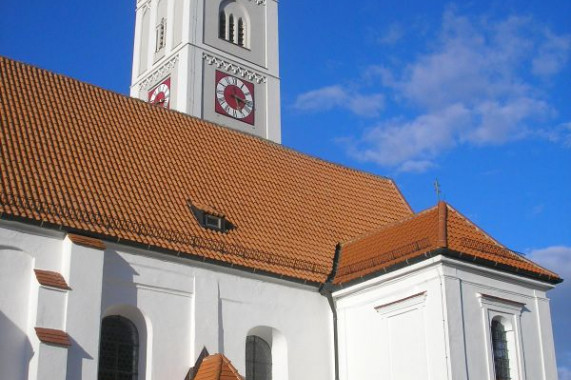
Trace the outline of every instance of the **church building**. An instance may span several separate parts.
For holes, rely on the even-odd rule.
[[[441,201],[428,210],[414,212],[393,180],[311,157],[281,145],[277,0],[137,0],[131,98],[0,56],[0,379],[15,380],[74,379],[203,380],[419,380],[554,380],[557,374],[548,292],[563,279],[498,242],[451,205]]]

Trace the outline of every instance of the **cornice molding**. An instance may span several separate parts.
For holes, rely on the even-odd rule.
[[[169,72],[174,68],[179,59],[179,55],[177,54],[162,65],[150,75],[144,79],[139,83],[140,89],[148,89],[150,85],[156,84],[157,80],[161,79]]]
[[[261,74],[260,74],[236,64],[210,54],[203,53],[203,59],[210,65],[214,65],[218,68],[230,73],[246,78],[250,80],[256,81],[256,83],[267,83],[267,77]]]

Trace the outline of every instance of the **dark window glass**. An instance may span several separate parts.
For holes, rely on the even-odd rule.
[[[137,380],[139,338],[137,330],[133,323],[127,319],[120,316],[110,316],[103,319],[101,329],[99,361],[98,380]]]
[[[242,18],[239,18],[238,23],[238,45],[243,46],[241,47],[245,46],[245,26],[243,21]]]
[[[219,38],[224,39],[226,39],[226,16],[224,11],[221,11],[219,15]]]
[[[246,343],[246,380],[272,380],[272,367],[271,348],[269,344],[258,336],[248,336]]]
[[[502,323],[496,320],[493,320],[491,329],[492,335],[492,341],[494,361],[496,380],[510,380],[509,358],[508,353],[507,341],[505,329]]]

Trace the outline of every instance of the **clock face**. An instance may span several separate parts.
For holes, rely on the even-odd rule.
[[[152,104],[159,105],[163,107],[168,109],[170,104],[170,78],[167,78],[161,83],[149,92],[148,97],[148,102]]]
[[[254,107],[254,84],[216,70],[216,90],[215,110],[217,113],[225,115],[252,125],[254,125],[255,108]]]

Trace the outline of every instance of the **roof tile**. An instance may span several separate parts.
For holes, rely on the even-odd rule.
[[[113,241],[117,240],[150,246],[199,258],[205,258],[313,282],[324,282],[330,271],[337,242],[353,239],[363,233],[411,215],[411,210],[392,180],[357,171],[308,156],[274,143],[177,112],[164,109],[30,66],[0,57],[0,126],[2,137],[0,160],[0,213],[4,216],[60,227],[69,231]],[[188,206],[188,199],[224,213],[235,228],[224,233],[205,229],[198,224]]]
[[[228,359],[223,354],[216,354],[205,357],[202,361],[193,380],[243,380],[243,378]]]
[[[333,284],[342,284],[379,271],[387,270],[391,267],[440,249],[457,252],[468,257],[479,259],[490,263],[504,265],[512,270],[517,272],[521,271],[551,282],[560,282],[559,276],[553,272],[541,267],[517,253],[500,244],[476,226],[448,204],[441,202],[437,206],[343,244],[337,272]]]
[[[63,276],[59,273],[51,271],[35,269],[34,271],[38,282],[40,285],[50,287],[67,290],[71,289],[66,282]]]
[[[42,343],[50,344],[67,347],[71,346],[71,341],[68,334],[63,331],[55,329],[36,327],[35,330],[38,338]]]

